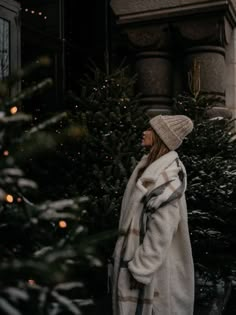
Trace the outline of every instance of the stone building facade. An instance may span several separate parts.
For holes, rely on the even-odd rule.
[[[200,65],[200,73],[201,91],[207,95],[213,95],[222,97],[222,103],[216,105],[228,107],[236,118],[236,0],[134,0],[111,0],[111,5],[121,32],[125,33],[128,40],[127,45],[132,51],[138,77],[138,88],[142,95],[142,105],[149,111],[150,115],[158,113],[166,113],[171,112],[172,97],[187,89],[187,74],[195,59]]]

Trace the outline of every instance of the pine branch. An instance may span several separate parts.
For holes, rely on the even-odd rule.
[[[9,107],[23,100],[32,96],[35,92],[42,91],[42,90],[51,86],[52,86],[53,82],[51,78],[46,78],[48,79],[45,79],[39,83],[30,87],[30,88],[25,89],[25,90],[14,97],[7,100],[4,100],[2,104],[1,102],[0,105],[2,108],[7,107]]]

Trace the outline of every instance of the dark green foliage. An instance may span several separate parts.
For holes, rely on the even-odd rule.
[[[224,120],[215,119],[203,121],[195,126],[194,131],[182,148],[181,156],[188,171],[188,189],[187,196],[190,213],[190,222],[195,243],[194,250],[198,249],[201,251],[205,250],[209,254],[205,255],[195,255],[201,259],[211,260],[209,253],[213,253],[217,250],[224,251],[232,249],[235,242],[234,230],[232,227],[236,213],[236,164],[235,160],[236,148],[236,141],[232,139],[232,123]],[[217,261],[213,261],[213,265],[219,267],[222,265],[222,260]]]
[[[210,97],[207,95],[200,93],[196,93],[196,95],[195,96],[191,94],[187,93],[185,93],[178,95],[174,100],[174,113],[186,115],[195,121],[195,122],[202,121],[202,119],[207,119],[208,115],[208,110],[212,108],[214,105],[223,103],[222,102],[222,98],[218,97]]]
[[[127,75],[127,69],[118,69],[110,75],[93,66],[90,73],[81,84],[81,91],[78,96],[70,95],[67,101],[67,113],[58,113],[50,117],[48,113],[35,118],[21,113],[12,116],[9,111],[11,100],[4,101],[6,115],[2,118],[1,133],[1,153],[3,157],[0,166],[2,203],[0,209],[0,235],[3,240],[1,244],[0,285],[0,307],[3,314],[64,314],[79,314],[82,309],[84,314],[111,314],[108,307],[109,301],[106,296],[106,260],[112,251],[115,239],[121,200],[127,180],[137,160],[143,153],[139,144],[144,126],[144,115],[138,108],[138,98],[133,91],[135,80]],[[6,193],[12,195],[14,199],[12,203],[6,202]],[[59,224],[67,224],[63,229]]]
[[[197,284],[196,291],[196,300],[209,306],[217,295],[217,290],[221,287],[223,293],[226,289],[225,286],[229,278],[234,277],[235,263],[234,249],[236,244],[236,235],[235,231],[236,215],[236,150],[235,121],[230,120],[222,117],[217,117],[210,119],[207,116],[208,104],[214,101],[206,98],[198,98],[186,94],[185,96],[179,96],[175,101],[176,108],[181,109],[178,113],[187,115],[194,120],[194,129],[185,142],[179,151],[181,157],[187,169],[188,177],[187,201],[189,213],[189,221],[192,243],[195,264]]]
[[[91,75],[86,77],[81,83],[82,87],[82,95],[77,98],[73,97],[79,109],[78,119],[85,125],[89,133],[88,138],[78,144],[78,153],[76,158],[79,168],[76,174],[79,192],[83,195],[89,196],[91,202],[88,206],[88,223],[92,230],[103,230],[112,227],[117,228],[118,218],[122,197],[127,181],[136,162],[143,153],[140,145],[141,135],[144,129],[145,116],[138,106],[138,97],[134,93],[134,85],[136,78],[130,78],[127,74],[128,68],[119,68],[110,75],[108,75],[96,67],[92,67]]]
[[[74,195],[69,198],[59,194],[53,202],[40,192],[40,186],[33,180],[28,178],[27,174],[29,162],[35,154],[42,158],[43,146],[53,149],[68,139],[73,128],[63,121],[68,117],[64,112],[51,117],[37,125],[33,124],[30,116],[21,112],[12,115],[9,110],[10,99],[6,102],[4,96],[1,104],[0,151],[1,156],[0,165],[0,234],[1,241],[0,248],[0,314],[17,315],[81,314],[81,310],[94,309],[88,282],[88,277],[92,270],[97,272],[103,268],[103,262],[99,257],[97,244],[113,236],[114,232],[110,231],[94,236],[89,233],[86,225],[82,223],[85,210],[87,198],[80,198],[78,192],[74,190]],[[66,126],[59,135],[55,136],[55,126],[61,125]],[[38,85],[29,91],[31,93],[42,88]],[[44,169],[45,173],[50,177],[50,169]],[[77,132],[84,133],[77,126]],[[26,161],[20,165],[25,167],[19,167],[19,162]]]

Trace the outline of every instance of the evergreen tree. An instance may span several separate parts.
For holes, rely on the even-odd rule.
[[[141,147],[141,135],[145,127],[147,118],[139,106],[139,95],[135,95],[135,88],[136,76],[130,77],[128,67],[119,67],[109,74],[92,64],[89,71],[80,83],[81,91],[78,96],[72,94],[69,96],[71,113],[71,126],[81,125],[88,133],[88,137],[84,137],[73,147],[69,143],[69,149],[63,147],[66,151],[70,150],[69,160],[72,170],[68,172],[81,196],[86,196],[90,199],[85,208],[86,212],[83,219],[91,234],[112,229],[117,232],[121,201],[127,181],[136,163],[144,153]],[[111,298],[107,296],[107,272],[105,264],[113,251],[115,238],[111,236],[109,240],[100,244],[99,248],[103,254],[104,268],[102,272],[89,274],[90,284],[90,289],[97,302],[97,312],[110,315],[111,310],[105,310],[103,305],[108,305]],[[94,278],[98,279],[95,286]],[[99,290],[96,289],[99,284]]]
[[[51,80],[47,79],[34,85],[13,98],[8,98],[8,91],[11,85],[36,68],[34,63],[18,74],[0,83],[1,100],[0,152],[1,156],[0,165],[0,235],[1,239],[0,282],[0,313],[9,315],[80,314],[87,304],[91,309],[93,302],[87,289],[86,270],[103,266],[96,250],[96,243],[107,238],[106,232],[95,236],[88,235],[88,228],[79,220],[83,215],[85,198],[80,198],[77,192],[72,198],[62,198],[58,200],[51,200],[39,193],[41,188],[34,179],[29,179],[26,175],[28,169],[20,168],[18,162],[25,159],[27,164],[40,144],[38,140],[43,138],[43,142],[57,143],[58,139],[53,137],[47,130],[54,129],[56,124],[62,123],[66,113],[61,113],[52,117],[38,125],[32,125],[32,117],[21,112],[19,103],[26,97],[42,90],[46,85],[51,84]],[[49,177],[51,170],[45,170]],[[69,130],[65,130],[66,135]],[[30,145],[34,143],[34,148]]]
[[[35,126],[34,118],[24,127],[20,126],[16,134],[11,126],[13,144],[10,149],[5,145],[14,160],[23,170],[24,177],[30,177],[37,181],[33,188],[24,192],[22,196],[14,195],[14,201],[20,199],[20,203],[7,204],[14,212],[5,218],[7,228],[5,232],[10,238],[12,229],[16,229],[18,238],[11,241],[10,251],[19,246],[18,261],[21,267],[16,276],[11,260],[7,262],[8,269],[16,280],[13,287],[18,289],[22,283],[26,286],[22,289],[28,296],[27,300],[15,304],[11,301],[6,300],[20,311],[25,310],[25,314],[31,313],[40,314],[68,314],[82,310],[87,314],[110,314],[108,307],[111,298],[107,296],[107,281],[106,262],[113,249],[122,197],[127,181],[137,161],[143,153],[140,142],[145,123],[145,116],[139,108],[139,97],[134,93],[135,77],[130,77],[128,69],[121,67],[108,75],[94,65],[80,83],[81,91],[76,95],[69,93],[66,104],[67,112],[58,113],[49,118],[47,113],[35,120],[41,122]],[[3,287],[8,287],[8,282],[4,282]],[[82,307],[88,302],[88,307]],[[63,293],[62,297],[57,294]]]
[[[234,120],[229,119],[230,115],[224,110],[213,105],[219,104],[220,99],[207,96],[200,92],[200,77],[196,73],[196,63],[191,74],[190,92],[178,96],[175,100],[176,113],[187,115],[194,120],[194,129],[179,152],[187,170],[188,178],[187,200],[189,212],[189,220],[196,273],[197,284],[196,289],[196,314],[208,314],[215,308],[220,313],[225,302],[224,300],[231,283],[231,279],[235,277],[235,258],[234,252],[236,236],[235,232],[236,212],[236,142]]]
[[[121,199],[128,179],[137,161],[143,153],[141,146],[141,136],[147,119],[139,106],[139,96],[135,94],[134,90],[136,77],[130,77],[127,67],[120,67],[113,71],[110,75],[93,65],[90,69],[90,73],[80,82],[81,86],[81,94],[79,97],[71,96],[73,103],[76,104],[72,112],[75,113],[77,121],[88,130],[88,137],[83,139],[79,144],[76,157],[78,168],[76,172],[77,178],[77,186],[81,194],[89,197],[93,201],[89,204],[88,213],[88,223],[92,230],[96,231],[103,230],[113,227],[117,228],[119,214],[121,203]]]

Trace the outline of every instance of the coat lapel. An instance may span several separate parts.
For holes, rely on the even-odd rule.
[[[122,202],[121,212],[119,225],[119,229],[125,232],[129,228],[131,218],[133,217],[133,213],[142,199],[150,190],[152,186],[157,180],[162,171],[169,167],[177,157],[178,159],[178,154],[174,151],[170,151],[147,167],[147,168],[137,182],[136,181],[137,175],[139,170],[144,167],[147,160],[147,156],[143,157],[136,167],[127,185]],[[146,182],[148,182],[149,187],[146,187]]]

